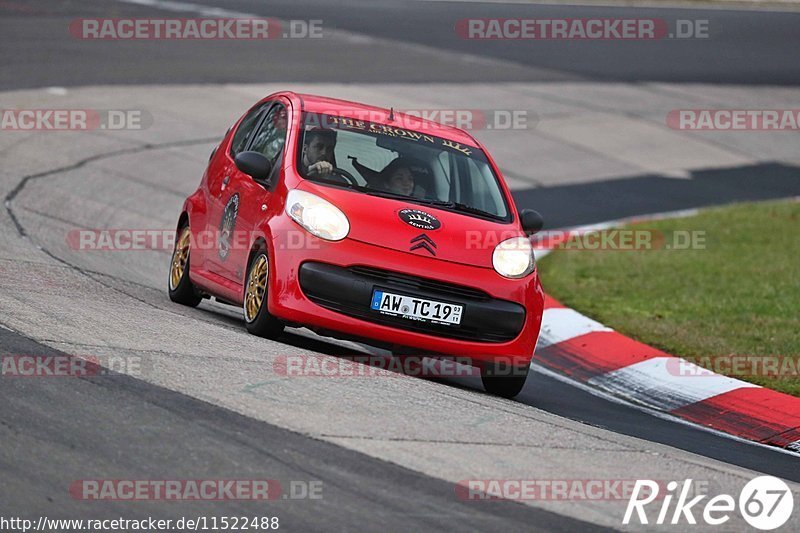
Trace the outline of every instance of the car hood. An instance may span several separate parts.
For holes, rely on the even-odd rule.
[[[402,252],[422,258],[440,260],[492,269],[492,254],[496,245],[504,239],[525,235],[515,224],[503,224],[423,204],[369,195],[355,191],[316,184],[306,180],[298,188],[315,194],[331,202],[345,213],[350,223],[350,231],[347,238],[377,246]]]

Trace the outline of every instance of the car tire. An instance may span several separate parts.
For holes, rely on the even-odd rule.
[[[485,390],[491,394],[497,395],[506,398],[513,398],[521,392],[526,382],[528,375],[528,367],[512,367],[508,365],[491,365],[491,364],[481,369],[481,379]]]
[[[189,276],[190,264],[191,232],[188,223],[180,228],[177,235],[171,261],[168,282],[168,293],[171,301],[184,305],[192,307],[196,307],[203,299],[202,295],[198,292],[192,283]]]
[[[254,254],[250,263],[246,280],[243,307],[245,321],[247,330],[252,334],[269,339],[277,339],[283,331],[284,325],[281,321],[269,313],[267,299],[269,283],[270,263],[268,253],[262,250]]]

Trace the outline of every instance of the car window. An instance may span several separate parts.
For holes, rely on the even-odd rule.
[[[448,152],[444,151],[440,153],[439,159],[439,163],[442,171],[444,175],[447,179],[449,181],[452,172],[451,171],[452,160]]]
[[[277,160],[284,147],[285,143],[288,121],[286,108],[282,105],[278,104],[272,107],[258,129],[250,149],[263,154],[274,164]]]
[[[479,165],[473,160],[467,158],[467,165],[468,181],[471,185],[470,204],[482,210],[495,213],[502,211],[504,203],[501,191],[494,184],[494,178],[489,169],[488,165]]]
[[[240,123],[238,128],[234,135],[231,146],[231,156],[234,157],[240,152],[244,150],[246,146],[251,133],[256,126],[263,110],[272,103],[261,104],[263,105],[258,105],[251,109]]]
[[[367,194],[406,198],[423,204],[427,203],[473,216],[509,221],[511,217],[505,195],[485,153],[478,147],[463,144],[423,131],[414,131],[399,127],[329,115],[306,113],[303,118],[303,124],[298,146],[298,172],[307,179],[327,183],[344,185]],[[327,169],[321,170],[320,163],[327,163]]]
[[[342,135],[337,142],[335,149],[335,159],[339,168],[346,170],[358,179],[361,184],[366,184],[366,177],[362,175],[364,167],[376,169],[381,169],[387,166],[390,161],[394,160],[398,155],[394,152],[377,147],[376,138],[362,135]],[[358,169],[362,169],[361,173]]]

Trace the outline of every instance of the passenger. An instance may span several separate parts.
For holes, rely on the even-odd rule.
[[[425,196],[425,190],[417,184],[417,177],[414,170],[420,168],[420,164],[409,158],[400,157],[390,162],[381,172],[381,180],[382,188],[389,192],[406,196],[412,196],[421,198]]]

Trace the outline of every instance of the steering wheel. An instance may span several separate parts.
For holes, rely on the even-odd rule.
[[[358,181],[352,174],[345,170],[338,167],[334,167],[330,174],[335,174],[340,176],[344,178],[353,185],[359,185]]]

